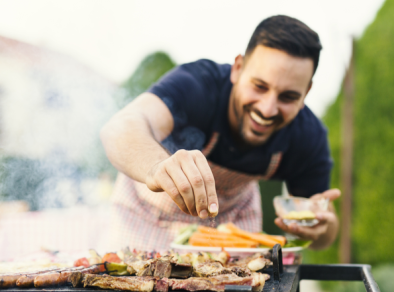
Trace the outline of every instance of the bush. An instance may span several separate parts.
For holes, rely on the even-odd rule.
[[[377,264],[394,262],[394,249],[391,248],[394,241],[394,233],[390,231],[394,225],[394,216],[390,215],[394,207],[391,181],[394,170],[394,155],[392,150],[394,142],[394,101],[391,97],[394,91],[394,43],[390,40],[394,34],[394,0],[387,0],[379,12],[375,20],[367,29],[361,39],[356,42],[355,51],[355,86],[354,109],[354,146],[353,169],[353,194],[352,235],[352,262],[359,263]],[[343,105],[343,93],[341,92],[335,102],[328,110],[323,120],[329,129],[329,137],[332,154],[335,164],[332,175],[332,187],[340,187],[341,113]],[[338,247],[336,243],[331,249],[321,252],[307,252],[307,258],[313,262],[338,262]]]

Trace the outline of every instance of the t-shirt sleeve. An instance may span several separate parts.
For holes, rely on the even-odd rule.
[[[295,196],[308,197],[312,196],[312,195],[326,191],[330,186],[330,174],[333,163],[331,158],[329,149],[326,129],[322,126],[319,133],[309,138],[308,147],[305,147],[304,151],[297,156],[297,167],[293,174],[286,181],[286,183],[289,193]]]
[[[164,101],[174,118],[174,129],[178,129],[188,125],[205,131],[212,121],[217,105],[218,82],[219,74],[217,64],[208,60],[200,60],[195,62],[182,65],[175,68],[166,74],[155,84],[151,87],[148,91],[156,95]]]

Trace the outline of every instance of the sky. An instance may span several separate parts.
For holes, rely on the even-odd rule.
[[[156,51],[165,51],[178,64],[206,58],[222,63],[232,63],[237,55],[243,53],[254,29],[261,20],[272,15],[283,14],[297,18],[305,23],[319,34],[323,47],[319,67],[313,79],[313,86],[306,100],[306,104],[320,117],[334,100],[339,91],[350,57],[352,37],[359,38],[365,29],[372,21],[384,0],[333,0],[327,1],[305,0],[270,0],[202,0],[196,1],[174,0],[55,0],[0,0],[0,35],[51,49],[71,56],[89,66],[114,82],[120,83],[128,78],[146,55]]]

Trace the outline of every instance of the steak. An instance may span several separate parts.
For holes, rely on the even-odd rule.
[[[170,277],[172,269],[171,260],[172,257],[165,256],[158,259],[157,260],[155,263],[154,268],[154,276],[157,277],[162,278],[166,278]]]
[[[136,276],[130,277],[116,277],[99,275],[91,274],[85,274],[82,281],[85,287],[98,287],[104,289],[111,289],[131,291],[135,291],[148,292],[153,291],[156,281],[155,277],[140,277]]]
[[[226,275],[213,276],[208,278],[204,278],[194,277],[183,280],[169,279],[169,287],[173,290],[202,291],[200,290],[219,291],[224,291],[226,285],[235,285],[252,286],[254,279],[253,277],[239,277],[234,274],[224,274]]]
[[[225,268],[221,262],[217,261],[210,261],[212,262],[207,262],[200,264],[198,264],[194,266],[193,275],[195,277],[210,277],[225,274],[230,274],[234,273],[229,268]]]

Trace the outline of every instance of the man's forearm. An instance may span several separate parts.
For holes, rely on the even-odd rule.
[[[144,119],[143,115],[136,113],[131,116],[121,112],[115,116],[105,125],[101,131],[100,136],[108,158],[115,168],[133,179],[144,183],[149,170],[157,163],[171,156],[156,140],[149,126],[148,121]]]

